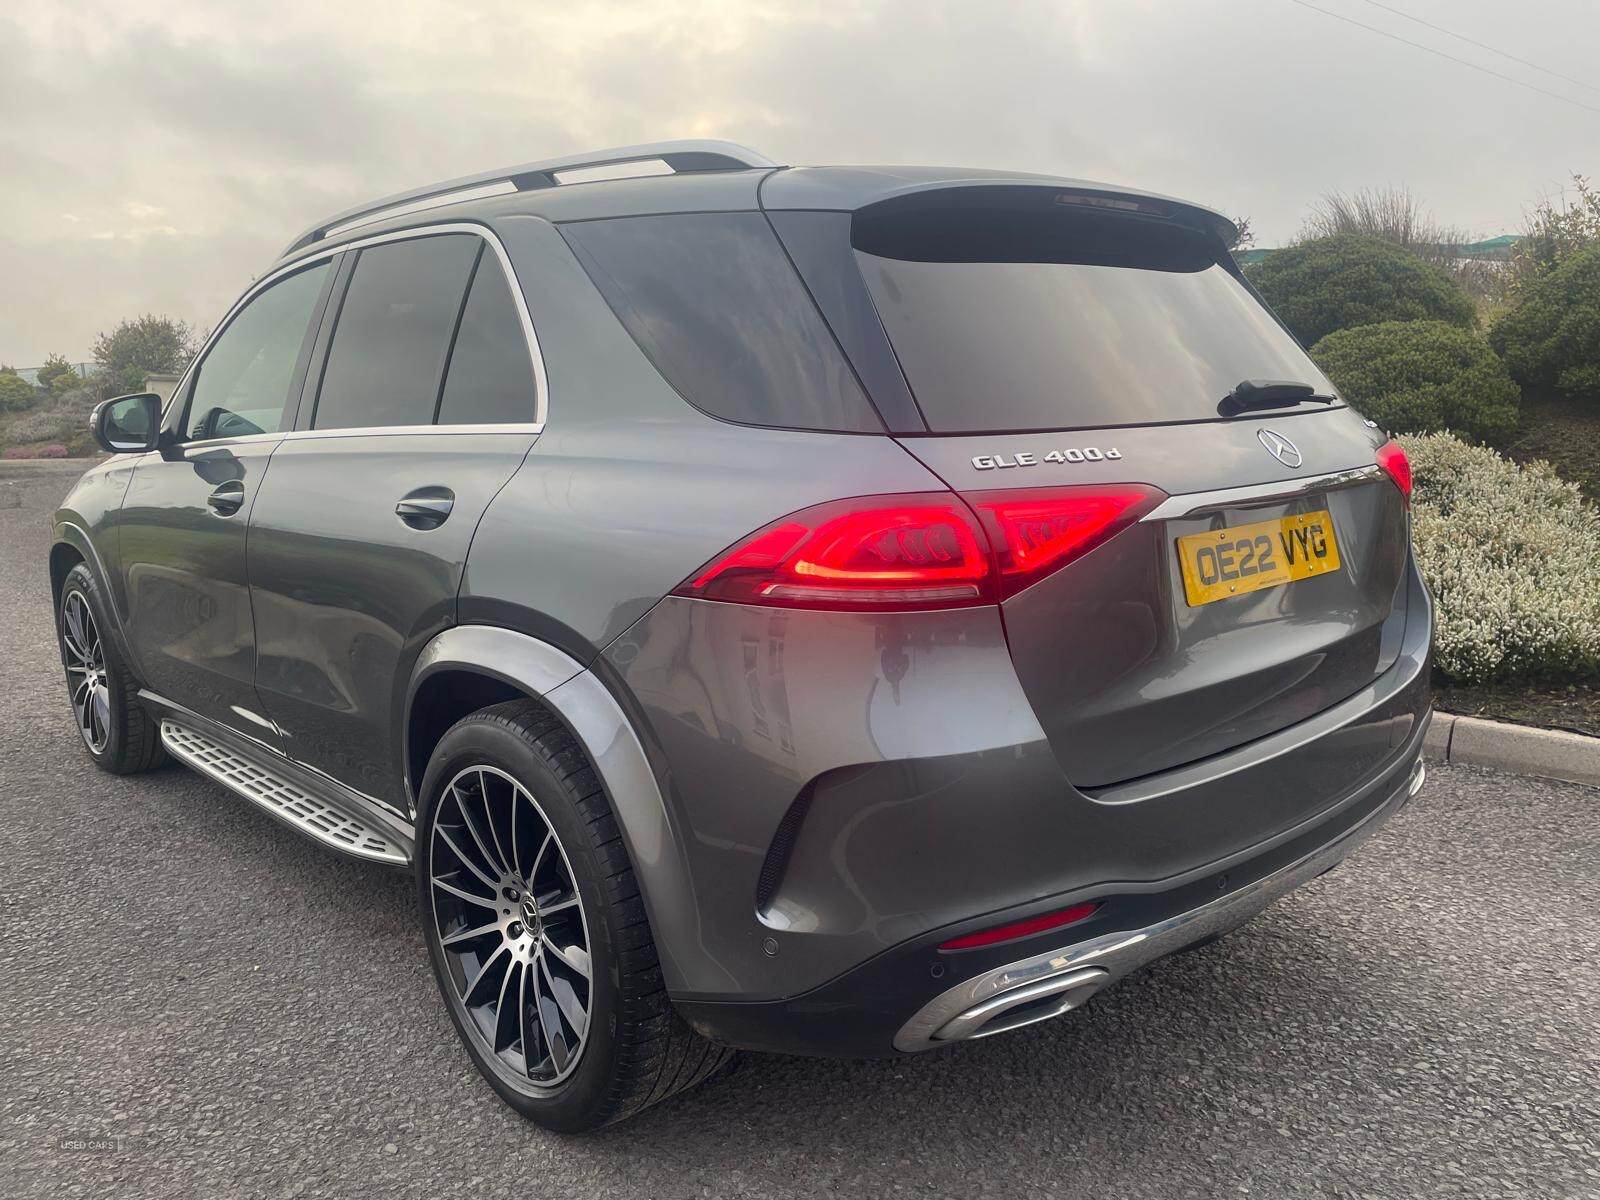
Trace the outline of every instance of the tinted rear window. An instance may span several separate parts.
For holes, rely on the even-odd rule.
[[[442,375],[480,239],[468,234],[449,234],[388,243],[361,250],[343,300],[328,353],[313,424],[316,429],[426,425],[433,421]]]
[[[1015,204],[976,204],[859,214],[852,233],[858,264],[926,422],[934,432],[971,432],[1106,426],[1219,418],[1218,404],[1241,380],[1300,380],[1328,393],[1333,387],[1245,285],[1217,260],[1222,249],[1212,236],[1168,219],[1079,209],[1030,192]]]
[[[855,432],[881,432],[883,428],[764,217],[758,213],[712,213],[619,218],[568,224],[561,229],[615,313],[664,377],[692,404],[715,417],[747,424]]]
[[[528,344],[507,280],[496,255],[487,246],[481,252],[452,349],[440,404],[439,425],[525,423],[536,419],[535,386]]]

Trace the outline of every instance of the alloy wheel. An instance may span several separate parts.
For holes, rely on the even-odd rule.
[[[441,795],[431,834],[429,878],[436,929],[462,1024],[503,1068],[536,1087],[554,1087],[575,1071],[587,1041],[594,996],[587,921],[570,862],[544,812],[528,790],[506,772],[485,764],[459,771]]]
[[[110,734],[110,697],[101,638],[86,597],[80,591],[68,591],[62,606],[61,635],[70,696],[80,733],[91,752],[97,755],[105,750]]]

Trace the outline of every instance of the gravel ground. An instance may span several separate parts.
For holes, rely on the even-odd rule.
[[[190,1197],[327,1195],[580,1197],[913,1196],[1600,1197],[1600,792],[1458,768],[1435,768],[1423,794],[1352,860],[1219,944],[1149,968],[1064,1020],[901,1062],[841,1062],[747,1055],[732,1075],[622,1127],[582,1140],[546,1135],[499,1105],[458,1048],[427,968],[406,879],[335,859],[182,768],[124,780],[97,773],[76,742],[51,641],[45,565],[49,515],[76,468],[0,466],[0,848],[0,905],[7,933],[0,947],[0,1196]]]

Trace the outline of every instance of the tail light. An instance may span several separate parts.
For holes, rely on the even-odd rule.
[[[971,493],[965,497],[977,513],[997,556],[1001,599],[1005,599],[1102,544],[1157,505],[1166,495],[1150,486],[1130,485],[1070,487]]]
[[[1410,463],[1405,451],[1398,442],[1391,440],[1378,448],[1375,456],[1377,465],[1385,471],[1400,491],[1409,507],[1412,490],[1412,475]]]
[[[993,945],[1080,922],[1092,915],[1100,905],[1095,902],[1089,902],[962,936],[942,943],[938,948],[943,951],[970,949]]]
[[[863,611],[899,611],[995,604],[1099,545],[1154,506],[1164,494],[1140,484],[973,493],[962,498],[950,492],[867,497],[824,503],[781,518],[730,547],[675,590],[675,594],[706,599],[775,606]]]
[[[717,600],[790,607],[856,610],[917,609],[964,606],[992,602],[992,567],[986,541],[971,512],[952,493],[926,493],[835,501],[799,511],[753,534],[720,555],[677,590],[677,594]]]

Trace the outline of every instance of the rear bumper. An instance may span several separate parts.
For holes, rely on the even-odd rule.
[[[941,952],[937,947],[949,930],[897,947],[801,997],[764,1003],[678,1001],[679,1012],[705,1037],[742,1048],[821,1056],[878,1057],[917,1052],[1012,1029],[1070,1011],[1100,990],[1153,961],[1224,934],[1253,918],[1275,901],[1341,863],[1419,791],[1426,773],[1419,758],[1431,711],[1417,722],[1402,751],[1335,816],[1300,834],[1163,893],[1105,897],[1095,917],[1074,928],[1075,939],[1063,944],[1059,930],[977,951]]]
[[[912,1052],[1008,1030],[1064,1013],[1082,1004],[1093,993],[1157,959],[1235,929],[1290,892],[1338,865],[1421,789],[1426,775],[1424,765],[1418,758],[1405,785],[1356,824],[1315,851],[1216,900],[1139,929],[1106,933],[1090,940],[1052,949],[990,970],[949,989],[928,1002],[900,1028],[893,1041],[897,1050]]]
[[[1075,934],[1141,928],[1247,882],[1237,871],[1328,829],[1316,846],[1356,819],[1384,780],[1411,767],[1429,707],[1430,606],[1414,569],[1394,664],[1361,691],[1308,719],[1226,752],[1161,773],[1094,790],[1075,788],[1064,774],[1020,686],[997,611],[975,609],[899,614],[814,613],[668,598],[604,653],[602,665],[654,767],[665,836],[633,837],[669,992],[679,1005],[779,1004],[819,994],[890,955],[1090,899],[1103,908]],[[902,980],[893,983],[894,1022],[881,1044],[931,995],[967,977],[973,951],[935,987],[923,980],[909,1007]],[[1191,896],[1187,889],[1206,879],[1212,891]],[[638,790],[611,780],[615,796]]]

